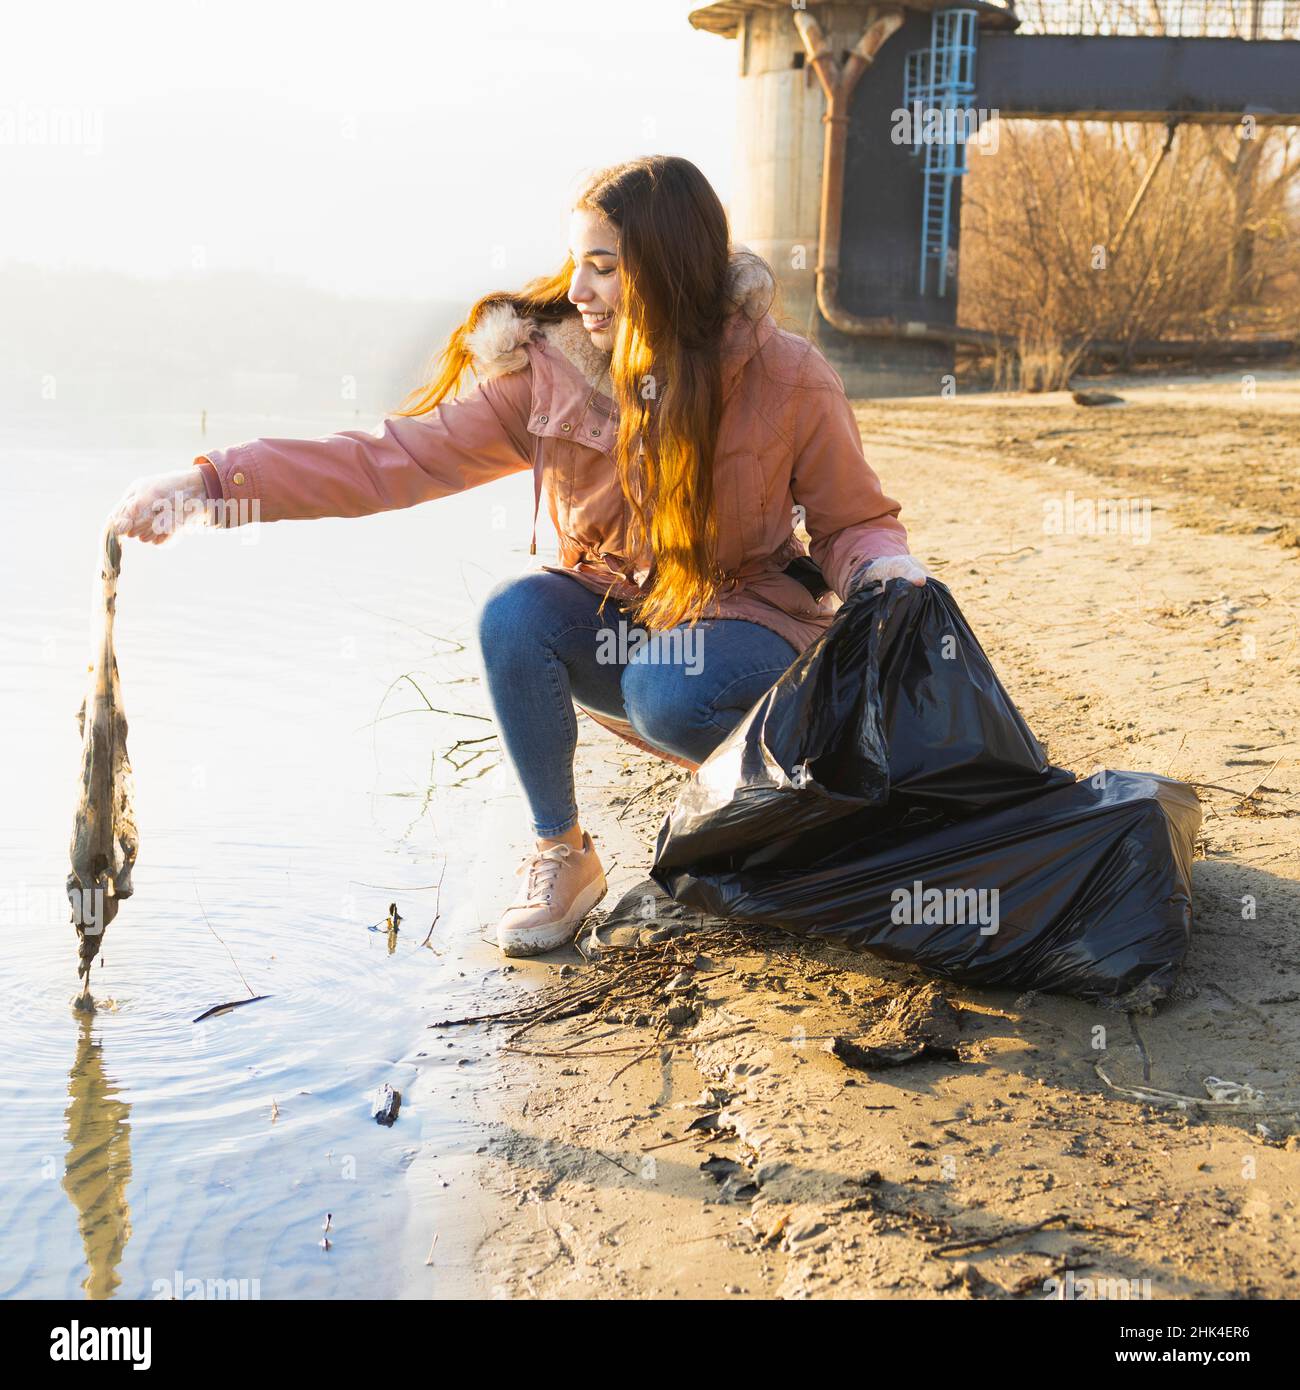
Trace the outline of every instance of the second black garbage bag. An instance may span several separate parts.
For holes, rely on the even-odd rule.
[[[1059,991],[1127,1007],[1154,1002],[1168,992],[1191,938],[1190,861],[1201,809],[1190,787],[1158,776],[1107,770],[1083,781],[1052,765],[1007,694],[945,585],[932,579],[921,587],[897,580],[856,595],[685,785],[660,830],[652,876],[674,899],[721,916],[767,924],[917,965],[954,981]]]

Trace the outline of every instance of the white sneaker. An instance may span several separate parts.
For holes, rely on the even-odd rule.
[[[584,832],[582,850],[574,850],[563,844],[527,855],[516,871],[525,878],[519,897],[504,913],[497,927],[498,945],[506,956],[527,956],[548,952],[571,942],[584,917],[607,894],[606,877],[588,833]]]

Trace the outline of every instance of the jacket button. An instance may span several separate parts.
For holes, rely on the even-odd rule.
[[[245,475],[241,472],[235,472],[232,477],[232,480],[235,485],[242,485],[245,481]]]
[[[538,423],[543,424],[547,423],[548,419],[548,415],[544,414],[540,414],[538,418]]]
[[[594,428],[590,431],[593,437],[598,437],[601,433],[600,428]]]
[[[570,431],[571,427],[570,423],[561,423],[561,430],[566,432]]]

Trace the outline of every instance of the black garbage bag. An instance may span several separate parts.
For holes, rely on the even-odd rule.
[[[1190,942],[1190,856],[1201,813],[1192,789],[1164,777],[1110,770],[1083,781],[1052,765],[1005,692],[947,588],[933,579],[920,587],[898,580],[856,595],[684,786],[659,833],[652,878],[676,900],[718,915],[768,924],[923,967],[951,980],[1062,992],[1128,1007],[1154,1002],[1167,992]]]

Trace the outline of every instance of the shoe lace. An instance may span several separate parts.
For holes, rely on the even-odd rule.
[[[521,875],[527,873],[523,906],[544,906],[549,904],[555,883],[563,863],[573,853],[568,845],[558,845],[525,857],[515,872]]]

